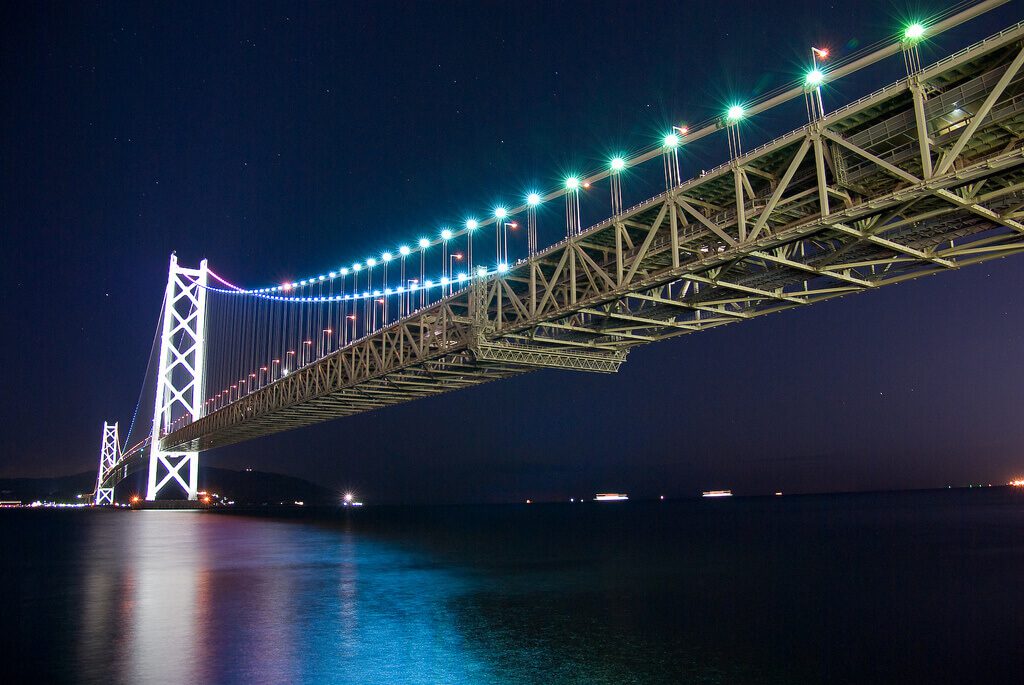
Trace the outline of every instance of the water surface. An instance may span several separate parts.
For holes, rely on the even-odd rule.
[[[982,490],[675,502],[364,509],[335,520],[283,519],[192,512],[60,511],[0,510],[0,585],[3,589],[0,641],[2,681],[153,683],[911,683],[1023,682],[1024,606],[1018,587],[1024,575],[1024,491],[995,488]]]

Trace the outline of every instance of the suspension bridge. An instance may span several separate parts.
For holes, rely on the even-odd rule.
[[[117,424],[104,424],[95,503],[114,503],[114,485],[136,470],[148,468],[148,500],[176,483],[187,498],[196,499],[199,452],[546,368],[616,373],[634,347],[1003,257],[1024,251],[1024,21],[925,67],[920,63],[919,44],[1001,3],[994,0],[910,26],[888,42],[831,64],[827,49],[813,48],[811,70],[799,81],[750,103],[737,103],[707,123],[677,127],[639,155],[615,157],[594,174],[568,177],[555,191],[526,193],[518,206],[500,207],[374,257],[284,284],[245,289],[212,271],[206,261],[187,269],[173,255],[152,358],[153,420],[148,435],[132,445],[120,441]],[[829,84],[880,61],[901,56],[907,77],[828,112]],[[753,117],[802,97],[806,117],[797,128],[752,150],[743,150],[744,129]],[[729,155],[721,165],[684,179],[688,147],[724,135]],[[627,208],[623,188],[646,172],[664,180],[664,191]],[[584,229],[581,218],[599,204],[607,217]],[[544,249],[537,242],[555,226],[559,240]]]

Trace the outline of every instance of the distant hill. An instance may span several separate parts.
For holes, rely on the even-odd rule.
[[[201,466],[199,472],[199,489],[217,493],[241,504],[263,504],[290,503],[297,500],[310,504],[332,505],[339,503],[339,493],[297,477],[259,471],[239,471],[205,466]],[[95,472],[85,472],[73,475],[51,478],[0,478],[0,500],[80,502],[76,495],[93,492],[96,476]],[[118,486],[115,496],[124,502],[134,493],[144,493],[146,473],[143,471],[132,475]]]

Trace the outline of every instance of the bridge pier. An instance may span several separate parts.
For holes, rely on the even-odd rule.
[[[176,255],[172,254],[164,303],[155,406],[150,448],[147,500],[153,501],[165,485],[175,481],[184,491],[187,499],[197,500],[198,484],[198,451],[163,451],[160,446],[161,438],[170,431],[175,420],[183,415],[191,421],[202,416],[205,379],[205,331],[208,270],[206,260],[202,261],[199,269],[189,269],[179,266]]]

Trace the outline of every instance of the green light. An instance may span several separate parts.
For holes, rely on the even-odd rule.
[[[579,179],[575,177],[568,177],[565,182],[565,187],[570,190],[575,190],[579,187],[580,183]]]
[[[908,26],[907,26],[904,32],[904,38],[908,40],[917,40],[923,37],[925,32],[925,27],[919,23],[914,23]]]
[[[620,171],[624,169],[625,165],[624,159],[620,157],[617,157],[611,160],[611,169],[616,171]]]
[[[733,105],[728,108],[726,116],[730,122],[736,122],[743,118],[745,111],[743,107],[739,105]]]
[[[672,148],[677,147],[680,141],[679,136],[673,133],[670,133],[664,137],[663,141],[664,147]]]
[[[806,74],[805,85],[809,87],[815,88],[821,85],[824,79],[824,75],[820,70],[815,68]]]

